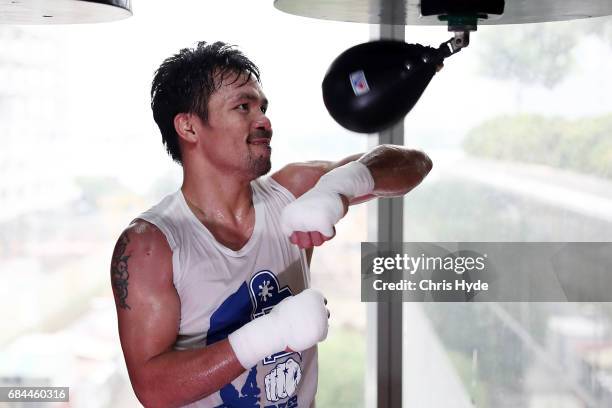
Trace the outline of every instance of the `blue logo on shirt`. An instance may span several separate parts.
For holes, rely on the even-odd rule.
[[[209,329],[206,342],[210,345],[218,341],[225,339],[228,335],[253,319],[268,313],[276,304],[293,294],[287,285],[281,288],[275,275],[270,270],[263,270],[256,273],[250,280],[248,286],[245,281],[238,289],[223,302],[211,316]],[[251,408],[258,407],[259,399],[261,391],[257,385],[257,366],[250,369],[247,379],[240,392],[230,383],[224,386],[219,392],[223,404],[215,408]],[[272,364],[278,359],[293,354],[292,352],[281,351],[263,359],[263,364]]]

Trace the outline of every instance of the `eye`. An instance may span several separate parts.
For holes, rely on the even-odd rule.
[[[262,105],[260,109],[262,113],[264,113],[265,114],[267,110],[268,107],[266,105]]]
[[[245,103],[238,105],[235,109],[242,111],[248,111],[248,103]]]

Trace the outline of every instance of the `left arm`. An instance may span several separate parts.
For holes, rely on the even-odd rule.
[[[364,164],[369,170],[374,181],[374,188],[371,194],[365,196],[352,198],[348,201],[350,205],[361,203],[377,197],[392,197],[404,195],[418,185],[432,169],[432,161],[425,153],[400,146],[392,145],[380,145],[364,154],[354,154],[336,162],[324,161],[317,161],[289,164],[271,176],[286,188],[297,198],[314,187],[321,177],[332,170],[354,161],[358,161]]]
[[[422,181],[432,169],[433,164],[430,158],[423,152],[393,145],[381,145],[362,156],[358,161],[364,164],[370,172],[374,181],[374,188],[370,196],[358,198],[355,202],[351,201],[351,204],[366,201],[370,198],[377,197],[395,197],[405,195],[422,182]]]
[[[378,197],[392,197],[404,195],[410,191],[422,181],[432,168],[432,162],[425,153],[395,145],[381,145],[364,154],[353,155],[337,162],[329,162],[321,161],[290,164],[271,176],[292,193],[298,199],[288,206],[283,215],[284,220],[290,219],[288,227],[294,231],[291,235],[291,241],[302,247],[318,246],[333,236],[329,229],[346,213],[349,204],[357,204]],[[321,219],[310,222],[314,209],[315,216],[320,215],[332,219],[332,225],[320,232]],[[299,235],[306,235],[308,239],[295,239]],[[355,161],[364,166],[350,164]]]

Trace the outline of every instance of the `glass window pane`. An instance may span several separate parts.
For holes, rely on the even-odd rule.
[[[140,1],[131,19],[109,24],[39,27],[0,27],[0,138],[3,142],[0,151],[0,301],[0,383],[70,385],[72,407],[129,407],[137,404],[129,382],[119,343],[109,277],[110,256],[119,233],[134,217],[180,187],[181,170],[166,154],[149,106],[149,90],[153,72],[163,59],[199,40],[222,41],[238,45],[261,69],[264,92],[270,101],[268,113],[273,125],[273,172],[290,162],[312,160],[337,160],[366,149],[366,139],[341,129],[327,114],[321,96],[321,82],[330,63],[343,50],[368,38],[368,26],[335,23],[296,17],[277,11],[270,2],[205,2],[192,0],[179,3]],[[332,315],[329,339],[320,346],[319,396],[320,406],[358,407],[363,398],[365,310],[359,299],[358,253],[360,240],[365,240],[365,207],[355,207],[338,227],[337,238],[315,251],[312,266],[312,284],[327,295]]]
[[[472,36],[470,46],[447,60],[445,68],[437,74],[415,108],[405,119],[406,146],[423,148],[434,160],[434,168],[424,183],[405,198],[404,241],[611,241],[612,237],[612,145],[611,132],[612,82],[606,72],[612,68],[612,49],[608,41],[612,26],[610,17],[591,20],[532,25],[480,27]],[[606,303],[427,303],[404,305],[404,390],[405,406],[458,407],[574,407],[610,405],[611,390],[606,355],[610,350],[612,315]],[[435,44],[446,40],[442,29],[406,29],[407,40]]]

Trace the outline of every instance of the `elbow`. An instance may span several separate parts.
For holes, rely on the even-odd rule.
[[[418,151],[419,156],[418,161],[420,163],[420,167],[423,179],[431,171],[433,167],[433,163],[431,159],[426,153]]]
[[[132,387],[137,398],[142,405],[147,408],[166,408],[172,406],[177,406],[166,400],[160,388],[155,386],[150,382],[145,379],[134,379],[132,382]]]
[[[198,399],[205,398],[213,392],[210,392],[199,396],[195,399],[183,395],[182,391],[176,387],[168,387],[169,382],[167,378],[150,375],[131,378],[132,387],[137,398],[142,405],[146,408],[176,408],[184,406]]]
[[[407,149],[401,146],[384,144],[378,146],[375,149],[376,154],[386,156],[391,160],[395,160],[398,164],[402,163],[403,167],[414,168],[422,180],[433,168],[433,162],[427,154],[419,150]]]
[[[155,394],[155,390],[151,387],[148,387],[146,384],[133,381],[132,383],[132,387],[137,398],[140,403],[145,407],[149,408],[158,407],[162,406],[159,401]]]
[[[421,151],[416,150],[412,150],[408,158],[408,168],[412,169],[411,173],[415,179],[413,179],[418,185],[429,174],[433,167],[433,163],[429,156],[425,153]]]
[[[432,169],[433,167],[433,163],[429,156],[423,152],[415,150],[412,150],[407,168],[411,169],[409,172],[410,176],[407,178],[407,182],[401,195],[405,195],[422,182]]]

